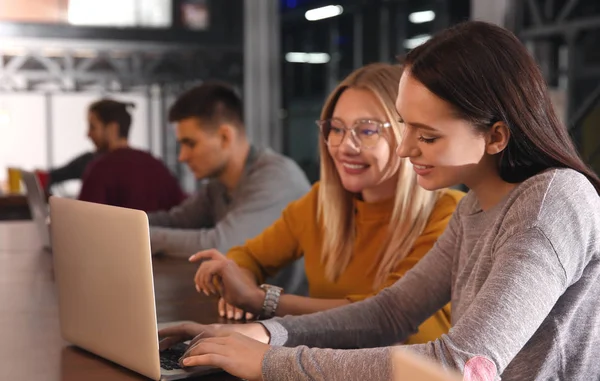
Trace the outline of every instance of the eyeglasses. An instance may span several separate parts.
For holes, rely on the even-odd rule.
[[[323,135],[324,140],[329,146],[336,147],[342,143],[346,135],[346,131],[350,131],[352,140],[358,147],[371,148],[375,147],[381,136],[384,128],[388,128],[392,125],[388,122],[383,123],[379,121],[366,119],[356,120],[352,126],[348,128],[340,119],[332,118],[333,119],[320,120],[316,121]]]

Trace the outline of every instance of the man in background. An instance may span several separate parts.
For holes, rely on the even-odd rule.
[[[180,148],[179,160],[187,164],[197,179],[208,180],[199,190],[180,205],[168,211],[150,214],[152,250],[156,253],[160,252],[186,258],[199,251],[214,248],[225,254],[231,247],[243,244],[246,240],[257,235],[279,218],[283,209],[287,204],[308,192],[310,185],[303,172],[295,162],[269,149],[259,149],[248,142],[243,121],[243,107],[241,99],[228,85],[212,82],[196,87],[181,96],[170,109],[169,120],[176,124],[176,133]],[[285,287],[286,292],[302,294],[306,293],[306,282],[303,261],[297,261],[270,282]]]
[[[91,105],[88,114],[90,125],[90,136],[97,146],[102,148],[103,154],[92,161],[87,167],[84,174],[82,188],[79,196],[80,200],[136,209],[148,212],[167,210],[180,203],[185,197],[176,178],[169,171],[164,164],[149,153],[129,146],[128,137],[131,124],[131,116],[128,109],[134,105],[109,99],[103,99]]]
[[[88,137],[92,142],[95,147],[95,151],[91,152],[86,152],[78,156],[62,167],[51,169],[48,173],[48,181],[46,191],[49,192],[52,186],[70,180],[81,180],[88,165],[96,158],[102,155],[107,150],[107,143],[102,130],[94,128],[89,115],[88,116]]]

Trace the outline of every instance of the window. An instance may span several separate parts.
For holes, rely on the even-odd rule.
[[[68,6],[68,22],[73,25],[90,26],[137,27],[170,27],[172,18],[172,0],[70,0]]]

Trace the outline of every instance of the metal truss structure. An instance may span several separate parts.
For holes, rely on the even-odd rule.
[[[531,47],[534,55],[539,63],[550,86],[565,88],[567,125],[577,145],[582,148],[582,123],[592,110],[600,105],[600,1],[596,0],[513,0],[512,9],[514,13],[508,22],[508,26],[514,29],[520,38]],[[600,142],[596,142],[599,148],[585,159],[592,163],[600,154]]]
[[[0,91],[82,91],[92,89],[102,91],[126,91],[133,88],[143,87],[155,84],[170,86],[210,78],[218,78],[234,83],[241,83],[243,79],[243,53],[241,49],[226,47],[216,47],[204,48],[198,45],[165,43],[105,41],[87,41],[31,39],[12,39],[0,40]]]

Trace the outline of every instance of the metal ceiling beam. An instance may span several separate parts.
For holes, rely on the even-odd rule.
[[[0,48],[5,49],[11,48],[45,50],[52,50],[53,52],[76,51],[88,52],[94,50],[107,51],[140,51],[161,53],[165,51],[182,50],[187,50],[211,52],[243,52],[243,46],[241,43],[235,44],[226,44],[215,46],[184,43],[179,42],[167,43],[159,41],[154,42],[148,41],[130,41],[116,40],[112,41],[106,40],[74,40],[62,38],[46,38],[46,39],[27,37],[8,37],[0,35]]]
[[[559,14],[556,19],[556,23],[561,23],[565,21],[569,16],[574,9],[578,4],[580,0],[569,0],[561,10]]]
[[[10,60],[5,66],[5,75],[13,73],[19,70],[27,60],[30,56],[17,56],[10,59]]]
[[[572,117],[569,120],[569,126],[573,129],[581,130],[581,124],[585,118],[600,102],[600,84],[598,84],[591,94],[589,94],[583,102],[581,106],[574,112]],[[587,161],[593,163],[597,158],[600,154],[600,144],[592,153]]]
[[[62,68],[54,61],[47,57],[43,56],[39,54],[33,54],[32,53],[31,58],[33,58],[41,64],[47,69],[49,73],[59,78],[62,74]]]
[[[541,9],[540,10],[539,3],[535,0],[525,0],[527,1],[527,5],[530,11],[535,24],[539,26],[543,25],[544,21]]]
[[[555,7],[555,0],[546,0],[544,4],[544,16],[546,20],[550,20],[554,19]]]
[[[541,61],[539,66],[551,69],[543,71],[548,84],[555,84],[557,77],[564,79],[567,86],[565,90],[566,104],[565,114],[568,128],[573,139],[578,148],[582,148],[583,131],[581,123],[591,110],[600,103],[600,85],[590,92],[588,86],[582,85],[593,80],[594,85],[600,77],[600,66],[593,66],[585,62],[584,57],[590,54],[584,54],[587,44],[582,37],[588,37],[592,38],[600,33],[600,15],[597,8],[591,7],[589,12],[582,14],[575,12],[578,7],[584,4],[590,4],[599,0],[565,0],[561,1],[551,0],[544,0],[544,19],[540,26],[540,15],[536,13],[536,6],[540,4],[533,0],[514,0],[515,29],[519,37],[530,44],[534,49],[535,58]],[[559,51],[566,46],[566,68],[558,68]],[[532,10],[530,19],[522,16],[528,9]],[[600,147],[592,156],[600,155]],[[590,46],[595,46],[593,42]]]
[[[600,29],[600,16],[595,16],[566,22],[562,23],[550,24],[537,27],[531,27],[524,30],[519,33],[519,36],[524,39],[537,39],[576,33],[583,31],[595,29]]]
[[[21,55],[12,57],[0,70],[0,86],[4,89],[24,90],[34,88],[39,85],[57,89],[61,91],[77,91],[92,82],[100,86],[115,87],[110,84],[115,83],[119,89],[125,90],[133,86],[144,86],[156,83],[190,81],[204,79],[209,75],[240,83],[242,79],[242,73],[234,68],[242,65],[243,57],[241,53],[216,54],[207,59],[204,51],[187,49],[182,51],[166,50],[159,54],[155,51],[150,53],[142,51],[119,52],[119,57],[111,56],[110,51],[92,51],[96,57],[82,59],[77,66],[71,51],[64,51],[65,57],[57,57],[64,63],[42,55],[40,50],[25,50]],[[28,68],[23,66],[31,58],[40,64],[39,69]],[[0,62],[8,61],[0,45]],[[100,61],[106,62],[103,70],[93,67]]]
[[[96,56],[97,57],[91,57],[83,59],[75,68],[75,73],[79,73],[88,71],[92,66],[100,60],[100,57]]]
[[[592,110],[600,101],[600,84],[598,84],[594,90],[586,97],[578,108],[573,112],[572,117],[569,118],[568,126],[571,128],[577,127],[583,120]]]

